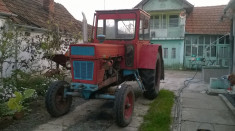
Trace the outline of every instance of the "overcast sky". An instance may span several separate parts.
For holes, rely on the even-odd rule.
[[[82,16],[81,12],[84,12],[87,18],[89,24],[92,24],[93,20],[93,17],[95,10],[114,9],[125,9],[132,8],[140,2],[142,0],[82,0],[54,0],[55,2],[60,3],[65,6],[70,13],[77,19],[80,20],[82,20]],[[228,0],[188,0],[188,2],[189,2],[195,6],[204,6],[221,5],[225,5],[230,1]]]

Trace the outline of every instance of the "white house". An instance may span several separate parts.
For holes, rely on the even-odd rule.
[[[82,28],[82,22],[75,19],[67,10],[63,5],[54,2],[54,0],[0,0],[0,31],[6,30],[9,24],[12,23],[14,28],[12,29],[16,32],[18,32],[17,37],[13,39],[14,44],[19,46],[16,46],[17,54],[8,59],[4,61],[3,66],[3,76],[10,76],[12,69],[19,69],[26,70],[30,69],[37,70],[46,69],[48,65],[48,62],[42,59],[44,53],[43,49],[46,45],[45,42],[51,43],[52,42],[61,45],[56,52],[59,53],[64,53],[67,49],[69,44],[76,41],[74,39],[79,38]],[[58,37],[59,41],[52,40],[52,37]],[[49,30],[54,30],[54,34],[48,34]],[[51,38],[47,39],[48,35]],[[0,34],[1,38],[2,40],[2,34]],[[1,52],[0,55],[1,58]]]

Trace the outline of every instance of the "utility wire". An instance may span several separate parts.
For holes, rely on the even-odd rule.
[[[172,131],[175,124],[179,125],[176,127],[178,128],[180,123],[181,123],[180,117],[181,115],[181,93],[182,93],[184,89],[188,87],[190,83],[196,83],[201,82],[201,80],[199,81],[193,81],[195,78],[198,72],[198,71],[197,69],[193,77],[184,81],[184,86],[179,89],[178,90],[177,95],[175,99],[176,103],[174,111],[174,116],[173,123],[174,123],[172,127]]]

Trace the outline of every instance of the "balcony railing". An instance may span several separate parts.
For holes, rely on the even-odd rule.
[[[184,38],[185,31],[183,27],[168,27],[170,28],[162,29],[150,29],[150,38],[153,39],[170,39],[175,38],[180,39]]]

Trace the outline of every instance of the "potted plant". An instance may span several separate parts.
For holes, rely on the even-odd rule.
[[[28,108],[25,106],[24,105],[25,100],[33,96],[33,95],[35,91],[34,89],[26,89],[23,93],[23,94],[19,92],[15,91],[17,92],[14,92],[15,96],[14,98],[10,98],[8,102],[7,101],[8,108],[15,112],[14,117],[17,119],[19,119],[23,117],[24,115],[24,110]]]

